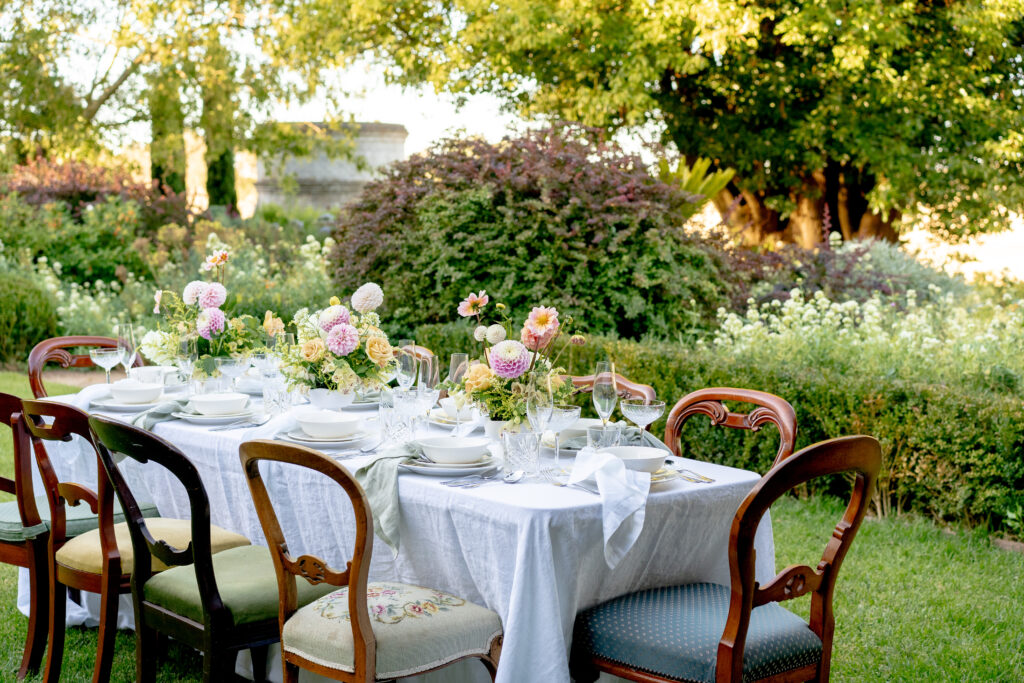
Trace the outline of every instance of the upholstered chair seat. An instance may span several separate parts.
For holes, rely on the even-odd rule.
[[[50,518],[50,510],[46,496],[37,496],[36,505],[42,524],[27,528],[21,524],[17,501],[0,502],[0,541],[20,542],[37,537],[49,530]],[[81,504],[66,507],[66,524],[65,535],[71,538],[98,528],[98,519],[96,514],[92,513],[88,505]],[[156,506],[151,503],[141,503],[140,507],[144,517],[159,517]],[[120,522],[124,519],[120,506],[114,503],[114,520]]]
[[[727,621],[731,590],[727,587],[707,582],[641,591],[613,599],[578,615],[573,638],[574,655],[587,654],[675,680],[696,683],[714,683],[719,643]],[[744,652],[742,680],[758,680],[817,663],[822,655],[822,642],[802,619],[777,603],[769,603],[753,609]]]

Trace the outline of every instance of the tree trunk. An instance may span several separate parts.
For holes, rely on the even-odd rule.
[[[229,53],[215,34],[208,46],[202,75],[203,107],[201,122],[205,132],[207,175],[206,187],[211,206],[237,207],[234,167],[234,117],[235,113],[234,92],[234,72]]]
[[[151,178],[177,193],[185,192],[186,158],[184,135],[184,116],[180,99],[181,81],[175,69],[169,68],[155,73],[148,77],[149,86],[148,95],[152,134],[150,149],[151,167]]]

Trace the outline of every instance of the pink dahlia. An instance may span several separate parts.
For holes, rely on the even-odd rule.
[[[546,336],[551,337],[558,331],[560,324],[558,318],[558,311],[553,307],[534,307],[526,320],[524,327],[529,329],[532,333],[538,337],[542,337]]]
[[[527,326],[524,326],[521,332],[521,342],[531,351],[537,351],[546,348],[547,346],[555,336],[555,332],[550,332],[541,336],[537,334]]]
[[[206,309],[215,308],[219,308],[225,303],[227,295],[226,289],[221,283],[209,283],[198,298],[198,302],[201,308]]]
[[[204,339],[209,340],[214,336],[224,330],[226,321],[224,313],[219,308],[211,307],[201,311],[196,321],[196,328],[199,335]]]
[[[457,311],[460,316],[467,317],[478,315],[482,312],[484,307],[488,304],[489,298],[483,289],[478,294],[470,293],[459,305]]]
[[[350,312],[344,305],[333,305],[322,311],[319,317],[319,326],[325,332],[329,332],[336,326],[350,323]]]
[[[489,359],[491,368],[501,378],[512,379],[519,377],[528,369],[530,362],[530,353],[522,343],[512,340],[505,340],[497,344],[490,349]]]
[[[186,305],[192,305],[196,303],[207,286],[206,282],[196,280],[189,283],[183,290],[182,299]]]
[[[333,327],[327,335],[326,342],[327,348],[333,353],[338,356],[345,356],[349,354],[357,348],[359,343],[359,337],[357,329],[353,326],[347,323],[342,323]]]

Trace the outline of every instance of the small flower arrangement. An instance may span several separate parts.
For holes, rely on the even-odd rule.
[[[526,400],[533,389],[524,378],[532,371],[535,380],[549,386],[555,403],[566,403],[575,391],[565,376],[565,369],[557,366],[557,360],[569,345],[583,345],[586,339],[579,333],[566,333],[573,323],[571,317],[562,322],[555,307],[534,307],[518,332],[518,341],[514,337],[515,324],[508,307],[500,302],[495,304],[496,320],[484,325],[484,312],[490,300],[485,290],[471,294],[459,304],[457,311],[463,317],[476,319],[477,324],[473,332],[474,339],[481,344],[482,358],[470,366],[460,382],[446,387],[457,401],[471,401],[483,407],[491,419],[518,424],[526,418]],[[567,335],[569,341],[559,346],[558,341]]]
[[[351,296],[351,311],[336,297],[332,297],[328,307],[311,313],[305,308],[297,312],[291,323],[296,333],[296,345],[286,350],[283,356],[281,370],[292,386],[310,389],[324,389],[348,393],[355,391],[372,391],[380,388],[394,376],[396,365],[393,349],[386,335],[380,327],[380,317],[375,311],[383,302],[383,291],[375,283],[366,283]]]
[[[158,329],[146,333],[139,344],[143,355],[155,362],[169,366],[179,354],[181,342],[195,338],[198,357],[196,367],[207,374],[212,374],[215,368],[214,358],[242,355],[260,344],[262,332],[258,321],[250,315],[230,316],[225,307],[228,299],[228,291],[222,282],[226,263],[228,259],[227,252],[220,252],[207,259],[216,278],[213,282],[197,280],[188,283],[180,294],[167,290],[158,290],[154,296],[154,314],[165,316]]]

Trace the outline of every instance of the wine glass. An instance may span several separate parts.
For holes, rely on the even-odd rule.
[[[174,362],[183,380],[190,385],[195,363],[198,357],[197,348],[197,341],[193,336],[179,341],[179,347]]]
[[[647,426],[657,420],[664,413],[665,407],[665,401],[656,400],[648,403],[643,399],[625,398],[620,401],[619,407],[622,414],[639,428],[639,434],[642,445],[643,433]]]
[[[397,359],[398,363],[397,378],[399,386],[404,390],[409,388],[415,383],[417,374],[417,360],[414,349],[414,341],[409,339],[403,339],[398,342],[398,349],[399,353]]]
[[[556,460],[559,455],[559,442],[560,432],[576,424],[579,419],[581,414],[581,410],[580,406],[565,404],[553,405],[551,416],[548,423],[548,428],[555,434],[555,454]]]
[[[215,358],[217,368],[221,374],[229,378],[229,391],[236,390],[237,379],[244,375],[248,369],[250,361],[248,358],[238,358],[229,357],[225,358]]]
[[[596,364],[592,394],[592,399],[597,413],[602,421],[602,425],[606,426],[615,408],[618,398],[617,388],[614,374],[611,364],[605,360]]]
[[[553,409],[553,397],[548,373],[529,373],[527,380],[527,418],[533,430],[539,434],[543,434],[551,417]]]
[[[458,384],[464,376],[468,368],[468,354],[464,353],[453,353],[451,356],[448,377],[448,381],[453,384]]]
[[[437,357],[433,356],[428,356],[420,359],[418,390],[419,396],[424,408],[424,412],[429,415],[429,413],[436,403],[440,394],[439,365]]]
[[[106,383],[110,385],[110,371],[121,362],[121,353],[119,349],[115,348],[104,348],[94,348],[90,349],[89,354],[94,364],[104,369],[106,373]]]
[[[117,340],[117,349],[120,356],[120,362],[125,369],[126,375],[130,375],[130,372],[138,356],[133,326],[129,323],[117,323],[114,327],[114,333]]]

